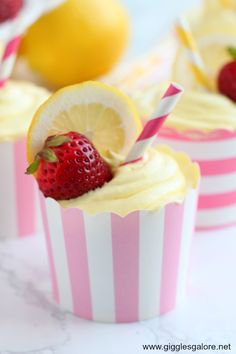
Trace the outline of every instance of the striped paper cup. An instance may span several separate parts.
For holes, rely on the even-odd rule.
[[[212,133],[204,134],[200,131],[196,131],[185,133],[179,133],[171,129],[163,128],[157,141],[158,144],[167,144],[177,151],[183,151],[189,154],[192,159],[199,163],[202,177],[201,182],[196,225],[197,230],[204,231],[218,229],[228,227],[236,224],[236,132],[231,132],[223,130],[217,130]]]
[[[0,183],[0,239],[5,238],[12,238],[26,236],[35,233],[36,229],[36,209],[34,179],[27,177],[24,173],[27,165],[25,156],[26,146],[25,140],[22,140],[14,142],[4,142],[0,143],[0,162],[1,166]]]
[[[123,218],[111,213],[104,213],[92,216],[77,209],[64,209],[54,200],[41,198],[41,204],[51,271],[54,299],[65,309],[83,318],[101,322],[131,322],[151,318],[170,311],[184,298],[190,246],[194,226],[196,209],[197,191],[193,190],[188,195],[182,204],[170,204],[158,212],[136,211]]]

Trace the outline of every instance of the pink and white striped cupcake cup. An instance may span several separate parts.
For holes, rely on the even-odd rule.
[[[25,155],[26,154],[25,139],[17,141],[0,142],[0,163],[1,167],[0,182],[0,238],[7,238],[27,236],[36,232],[36,210],[34,181],[24,175],[27,165]],[[17,51],[22,35],[30,25],[34,22],[44,13],[59,5],[64,0],[43,0],[36,2],[32,5],[32,0],[24,0],[23,6],[17,16],[10,20],[6,21],[0,25],[0,91],[4,90],[5,85],[11,75],[17,54]],[[9,107],[16,107],[16,114],[18,111],[18,102],[13,101],[16,97],[14,92],[8,96],[12,98],[12,102],[9,103]],[[21,114],[23,120],[29,114],[26,101],[26,111]],[[41,102],[36,100],[32,107],[32,115],[34,110]],[[20,126],[20,121],[15,121],[16,128]],[[22,109],[22,100],[18,97],[20,105]],[[24,86],[18,92],[24,92]],[[3,113],[5,119],[8,115]],[[25,130],[24,134],[25,136],[28,130]],[[41,101],[43,103],[43,94]]]
[[[200,231],[204,231],[224,228],[236,224],[236,131],[232,132],[224,130],[215,130],[214,132],[206,134],[199,131],[195,131],[187,133],[180,133],[175,130],[164,127],[160,132],[157,142],[159,144],[166,144],[178,151],[184,151],[195,161],[199,164],[201,172],[201,182],[196,225],[196,229]]]
[[[25,154],[26,149],[25,139],[13,142],[0,142],[0,161],[1,165],[0,184],[0,239],[7,238],[21,237],[33,234],[36,230],[36,195],[34,183],[35,183],[33,179],[28,177],[24,173],[26,169],[27,165]]]
[[[54,298],[63,308],[82,318],[96,321],[117,323],[139,321],[154,317],[172,310],[184,298],[191,239],[194,227],[196,209],[197,191],[192,189],[182,204],[169,204],[158,212],[138,211],[131,213],[125,217],[121,217],[109,212],[91,216],[78,209],[63,209],[55,200],[41,198],[42,211],[50,265]]]

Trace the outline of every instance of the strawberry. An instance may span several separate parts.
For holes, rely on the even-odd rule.
[[[112,178],[112,174],[108,165],[100,155],[89,139],[80,133],[74,132],[70,132],[66,134],[57,135],[48,137],[45,143],[43,150],[36,155],[33,163],[27,169],[26,174],[35,174],[39,187],[45,197],[50,197],[59,200],[76,198],[90,191],[102,186]]]
[[[23,0],[0,0],[0,23],[1,23],[7,20],[14,18],[23,6]]]
[[[231,99],[232,101],[236,102],[236,48],[231,47],[227,49],[229,50],[230,55],[235,59],[225,64],[221,69],[218,76],[218,88],[219,92]]]

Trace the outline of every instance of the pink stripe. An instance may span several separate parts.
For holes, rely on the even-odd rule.
[[[18,230],[19,236],[31,235],[36,232],[36,211],[35,188],[35,183],[33,178],[25,175],[25,171],[27,166],[26,157],[25,158],[26,145],[25,140],[21,140],[14,143],[15,172],[16,194],[17,214],[17,218]]]
[[[148,139],[156,135],[166,118],[167,118],[168,114],[166,115],[152,119],[148,121],[145,127],[138,138],[137,141]]]
[[[175,307],[176,301],[177,284],[178,276],[178,271],[180,251],[182,233],[182,229],[184,208],[184,204],[180,205],[175,204],[171,204],[166,207],[165,216],[165,229],[163,251],[162,274],[161,292],[160,305],[160,313],[162,314],[169,311]]]
[[[40,202],[42,217],[44,227],[44,231],[46,240],[48,256],[49,261],[49,265],[52,283],[52,290],[54,299],[59,303],[59,294],[57,280],[54,262],[54,258],[53,256],[49,230],[47,214],[46,209],[45,200],[44,196],[40,193]]]
[[[236,191],[232,191],[234,192],[222,193],[224,194],[205,195],[201,195],[199,196],[198,209],[207,209],[224,207],[236,204]]]
[[[172,84],[171,84],[165,93],[163,97],[163,98],[166,97],[167,97],[178,94],[178,93],[182,92],[182,90],[174,85]]]
[[[235,139],[236,137],[236,132],[234,131],[230,131],[222,129],[216,130],[212,132],[204,132],[197,130],[189,130],[182,132],[178,131],[173,128],[171,128],[163,126],[160,131],[160,136],[164,138],[169,138],[181,141],[202,141],[206,142],[209,141],[219,141],[227,139]]]
[[[203,176],[222,175],[230,173],[236,172],[236,158],[233,158],[229,159],[221,160],[199,161],[195,161],[199,164],[201,171],[201,175]]]
[[[129,162],[125,162],[120,165],[123,166],[130,164],[135,163],[142,160],[144,158],[140,157],[136,159]]]
[[[89,277],[88,262],[84,221],[82,212],[77,209],[72,209],[68,210],[64,209],[61,209],[63,226],[65,241],[70,277],[71,284],[74,309],[75,314],[87,319],[92,319],[92,310],[90,286]]]
[[[7,79],[2,79],[4,80],[0,80],[0,88],[3,88],[5,85],[7,81]]]
[[[206,227],[208,226],[198,227],[197,225],[196,230],[198,232],[204,232],[220,230],[227,228],[234,227],[236,226],[236,222],[232,222],[232,223],[218,225],[210,226]]]
[[[123,218],[112,213],[111,221],[112,223],[112,237],[113,259],[114,274],[115,284],[114,283],[115,291],[116,317],[116,322],[129,322],[138,320],[138,309],[139,275],[139,212],[134,212]]]
[[[163,110],[168,111],[170,108],[173,109],[181,95],[176,95],[165,102],[164,106],[163,108],[161,104],[157,109],[155,114],[157,117],[148,121],[144,127],[136,142],[130,152],[125,162],[131,162],[135,160],[141,156],[143,156],[148,147],[152,144],[154,139],[149,139],[156,136],[167,116],[171,113],[170,111],[166,115],[166,111],[163,116]],[[162,99],[163,103],[165,97],[170,96],[177,92],[181,92],[182,94],[182,89],[177,87],[173,84],[171,84],[166,91]],[[145,144],[139,146],[138,153],[136,149],[137,142],[144,140]]]
[[[4,51],[3,58],[2,56],[2,61],[3,61],[13,54],[15,54],[17,51],[19,44],[20,44],[21,36],[18,36],[14,38],[8,42]]]

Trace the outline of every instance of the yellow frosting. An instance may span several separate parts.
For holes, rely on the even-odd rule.
[[[236,4],[234,0],[205,0],[204,4],[204,9],[206,13],[211,15],[216,12],[221,11],[219,12],[223,12],[223,10],[232,11],[236,11]]]
[[[225,129],[231,131],[236,130],[236,105],[229,99],[227,97],[217,93],[211,93],[204,91],[190,90],[186,90],[173,112],[165,122],[165,126],[168,127],[173,128],[179,131],[195,130],[199,130],[203,132],[211,132],[218,129]],[[136,93],[134,97],[141,115],[144,119],[148,119],[157,105],[164,91],[163,88],[156,87],[152,87],[144,91],[140,91]]]
[[[26,136],[27,131],[32,117],[36,110],[44,100],[46,100],[49,95],[48,91],[35,85],[31,83],[20,81],[15,81],[9,80],[3,89],[0,90],[0,141],[9,141],[16,140],[22,137]]]
[[[199,176],[199,169],[197,164],[191,162],[189,158],[183,153],[177,153],[167,147],[161,146],[149,149],[143,161],[132,164],[122,166],[115,169],[113,179],[102,187],[88,193],[78,198],[60,202],[61,206],[67,208],[79,208],[91,214],[95,214],[103,212],[112,212],[124,216],[136,210],[149,210],[153,211],[158,210],[165,205],[172,202],[181,203],[190,189],[197,187]]]

